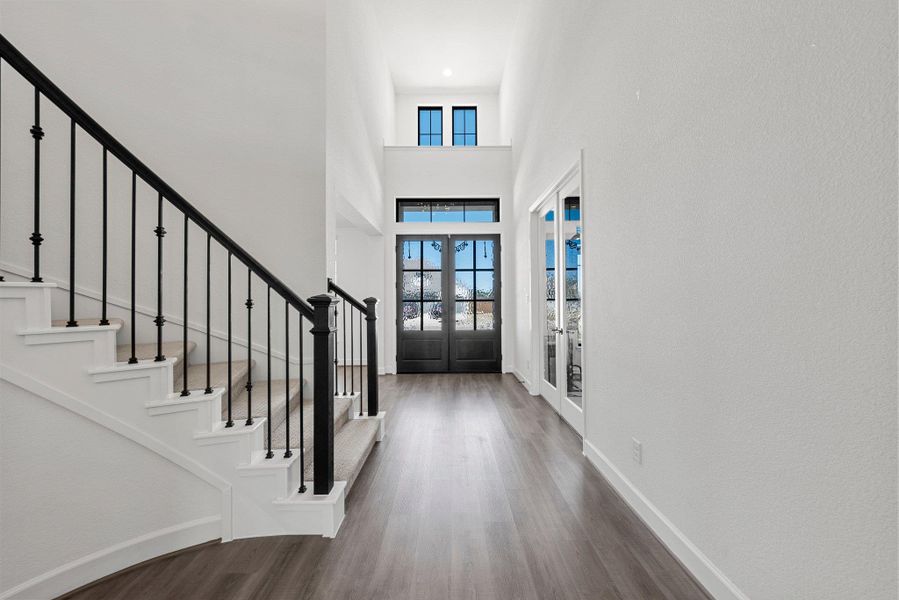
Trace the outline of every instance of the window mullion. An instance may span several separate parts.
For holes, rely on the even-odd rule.
[[[472,266],[473,280],[473,322],[473,330],[477,332],[477,288],[477,274],[476,261],[477,247],[476,240],[473,240]]]

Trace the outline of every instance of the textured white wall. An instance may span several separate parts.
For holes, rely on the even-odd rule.
[[[28,580],[121,543],[205,517],[221,517],[222,503],[220,491],[158,455],[120,435],[8,382],[0,380],[0,504],[2,511],[0,527],[0,592],[8,590]]]
[[[896,599],[897,307],[897,55],[895,2],[803,1],[785,3],[534,0],[524,8],[501,92],[503,135],[514,140],[516,219],[527,219],[527,206],[585,150],[586,292],[596,308],[588,323],[586,438],[750,599]],[[631,461],[631,436],[643,441],[643,466]]]
[[[396,144],[400,146],[418,146],[418,106],[443,106],[443,146],[452,146],[452,106],[476,106],[478,122],[478,146],[492,146],[508,144],[508,138],[500,137],[499,97],[497,93],[482,90],[437,92],[424,90],[420,92],[404,91],[396,95]]]

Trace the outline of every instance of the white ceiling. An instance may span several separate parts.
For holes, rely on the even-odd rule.
[[[521,0],[372,0],[372,5],[379,23],[384,47],[397,91],[438,88],[499,88],[515,20]],[[444,77],[443,72],[447,67],[453,71],[452,77]]]

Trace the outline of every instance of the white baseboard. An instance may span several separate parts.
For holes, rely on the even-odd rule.
[[[584,438],[584,455],[671,552],[706,590],[717,600],[750,600],[747,596],[694,544],[647,498],[591,443]]]
[[[155,531],[108,547],[56,568],[0,593],[0,600],[15,599],[53,598],[128,567],[161,555],[219,538],[222,530],[221,518],[217,515],[183,523]]]
[[[526,389],[530,391],[531,387],[529,379],[525,376],[519,371],[517,369],[513,368],[511,372],[513,375]]]

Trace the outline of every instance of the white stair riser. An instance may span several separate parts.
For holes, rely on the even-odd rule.
[[[50,327],[51,319],[51,292],[55,286],[51,284],[23,284],[5,283],[0,289],[0,308],[4,317],[3,322],[24,329],[38,329]],[[21,312],[21,318],[14,319],[8,311],[15,304]],[[12,301],[18,300],[21,302],[6,302],[7,300]]]

